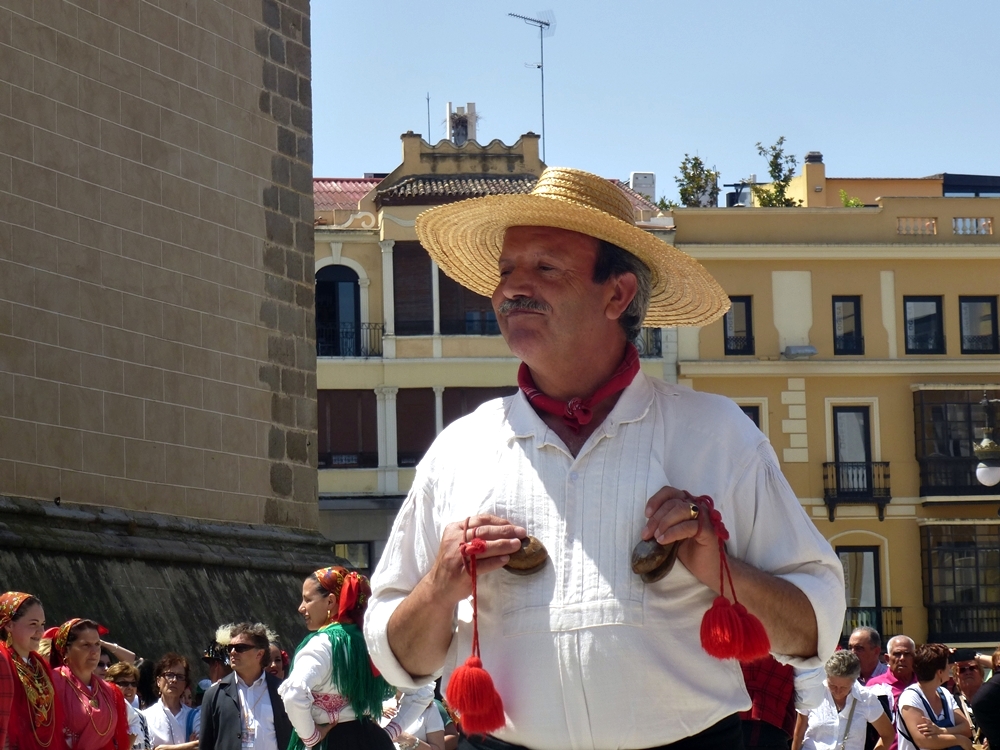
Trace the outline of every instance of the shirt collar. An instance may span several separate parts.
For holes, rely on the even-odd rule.
[[[636,375],[631,384],[624,389],[611,412],[597,428],[587,443],[594,441],[595,436],[600,437],[604,436],[615,437],[621,424],[639,421],[647,414],[653,400],[653,388],[644,373],[640,370]],[[548,445],[562,447],[563,443],[534,410],[523,392],[518,390],[514,397],[507,415],[507,423],[510,429],[507,439],[534,438],[538,440],[539,446]]]
[[[237,685],[248,688],[255,688],[260,686],[264,683],[265,679],[266,672],[262,671],[259,677],[252,683],[248,684],[243,681],[242,677],[235,673],[236,677]]]

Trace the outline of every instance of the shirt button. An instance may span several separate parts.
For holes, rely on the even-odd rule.
[[[572,471],[569,476],[570,480],[574,481],[578,479],[578,474],[576,471]]]

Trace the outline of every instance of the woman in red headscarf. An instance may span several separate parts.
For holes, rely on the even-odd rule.
[[[91,620],[74,618],[61,625],[52,643],[53,679],[57,696],[64,713],[66,744],[69,750],[130,750],[131,743],[128,732],[128,722],[123,695],[120,690],[97,677],[94,672],[99,662],[101,651],[99,625]]]
[[[299,610],[310,633],[296,649],[290,673],[278,690],[294,730],[289,750],[336,748],[340,750],[394,750],[389,735],[376,723],[382,714],[382,703],[396,692],[375,670],[370,660],[362,632],[363,618],[371,592],[366,577],[340,567],[330,567],[314,572],[304,582]]]
[[[7,733],[7,746],[11,750],[63,750],[64,743],[61,707],[57,699],[51,670],[48,663],[37,652],[40,639],[44,630],[45,616],[41,601],[36,597],[27,593],[10,591],[0,596],[0,660],[4,661],[13,677],[13,693]]]

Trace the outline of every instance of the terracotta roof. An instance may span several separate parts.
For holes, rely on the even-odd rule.
[[[330,211],[340,209],[353,210],[357,209],[358,203],[366,194],[381,181],[377,178],[314,178],[314,202],[316,211]]]
[[[623,191],[633,204],[634,209],[639,210],[647,210],[658,211],[659,207],[643,195],[631,189],[628,184],[620,180],[613,178],[608,179]]]
[[[537,180],[536,176],[529,174],[501,176],[475,174],[471,175],[436,176],[415,176],[407,177],[392,185],[378,191],[377,200],[382,205],[433,205],[489,195],[518,194],[529,193]]]

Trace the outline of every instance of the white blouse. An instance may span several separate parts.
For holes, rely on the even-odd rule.
[[[700,646],[700,623],[716,595],[679,563],[663,580],[646,585],[631,570],[629,557],[643,527],[646,501],[664,485],[712,496],[732,536],[727,545],[730,555],[798,586],[813,604],[819,632],[819,655],[809,660],[774,654],[779,660],[804,669],[821,667],[840,637],[845,605],[842,565],[792,492],[765,437],[730,399],[651,379],[640,372],[575,458],[520,394],[490,402],[444,429],[421,462],[373,579],[365,632],[372,660],[390,684],[413,689],[434,679],[435,675],[411,676],[401,667],[388,644],[387,624],[394,610],[434,564],[444,525],[487,512],[526,527],[549,551],[549,561],[537,575],[517,576],[502,570],[482,576],[479,583],[479,622],[482,659],[503,700],[508,723],[496,735],[506,741],[542,750],[571,748],[646,747],[666,744],[697,733],[750,705],[738,663],[710,658]],[[445,678],[471,654],[471,602],[457,606],[454,636],[443,670]]]
[[[311,747],[320,741],[317,724],[342,723],[354,720],[356,716],[348,699],[341,695],[333,677],[332,652],[329,638],[321,634],[312,638],[295,656],[291,672],[278,689],[291,724],[307,747]]]
[[[842,741],[844,750],[864,750],[867,733],[867,726],[885,715],[884,711],[876,695],[868,691],[861,685],[855,682],[842,710],[838,711],[834,699],[826,687],[823,704],[808,713],[808,723],[802,747],[805,750],[840,750]],[[851,707],[856,704],[852,718]],[[851,719],[848,733],[848,717]]]

